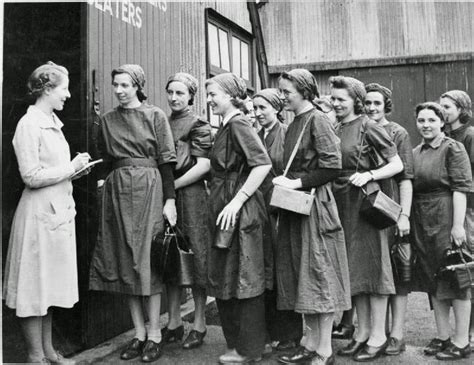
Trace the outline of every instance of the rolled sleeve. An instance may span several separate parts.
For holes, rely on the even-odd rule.
[[[471,192],[472,175],[469,158],[464,146],[459,142],[452,141],[449,147],[447,155],[447,169],[450,185],[452,191],[467,192]]]
[[[199,157],[209,158],[210,151],[212,146],[212,138],[211,127],[209,123],[200,119],[199,118],[192,128],[190,132],[191,149],[190,150],[192,156]]]
[[[414,167],[412,147],[408,133],[405,129],[400,128],[396,135],[394,139],[397,149],[399,155],[402,161],[404,168],[404,170],[395,177],[399,180],[405,180],[414,178]]]
[[[235,148],[245,156],[247,165],[253,167],[263,165],[271,165],[271,160],[262,142],[255,131],[248,122],[241,118],[237,117],[232,119],[229,123],[231,135]]]
[[[166,116],[163,111],[157,108],[154,113],[154,121],[157,134],[159,149],[160,147],[159,155],[157,161],[159,165],[167,163],[176,163],[176,153],[173,138],[172,132],[168,121]]]
[[[373,121],[367,121],[367,125],[366,138],[370,145],[376,149],[382,156],[386,160],[387,160],[397,155],[397,150],[396,146],[384,128]]]

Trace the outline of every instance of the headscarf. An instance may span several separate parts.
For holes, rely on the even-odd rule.
[[[211,82],[215,82],[229,95],[234,98],[239,98],[243,103],[247,97],[247,86],[244,80],[236,75],[232,73],[224,73],[217,75],[210,79],[206,81],[206,85]]]
[[[452,90],[443,94],[440,98],[447,97],[452,99],[457,106],[461,111],[459,119],[462,123],[466,123],[472,116],[472,103],[470,98],[468,94],[461,90]]]
[[[124,73],[128,74],[131,78],[134,84],[136,84],[138,88],[137,95],[140,101],[146,100],[147,97],[143,90],[145,83],[145,75],[144,71],[140,65],[134,64],[125,64],[120,66],[112,71],[112,80],[116,74],[120,74]]]
[[[173,82],[180,82],[184,84],[188,89],[190,95],[191,97],[190,104],[191,106],[198,87],[198,82],[196,78],[191,75],[187,73],[182,72],[178,72],[173,75],[171,75],[168,79],[165,89],[168,89],[169,84]]]
[[[307,100],[312,101],[315,97],[319,97],[318,85],[316,80],[312,73],[305,69],[294,69],[287,72],[283,72],[281,75],[282,78],[285,78],[293,82],[295,87]]]
[[[278,90],[273,88],[266,88],[253,95],[252,99],[255,99],[256,97],[260,97],[266,100],[273,108],[279,112],[283,109],[283,103],[279,96]]]
[[[392,95],[392,94],[391,90],[377,83],[370,83],[366,85],[365,88],[366,93],[372,92],[376,92],[380,93],[383,97],[387,99],[391,99]]]
[[[323,95],[318,98],[316,98],[313,100],[313,104],[317,105],[324,113],[327,113],[333,110],[334,109],[329,95]]]

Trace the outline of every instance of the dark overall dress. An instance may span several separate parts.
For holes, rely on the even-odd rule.
[[[470,290],[459,291],[452,287],[449,282],[435,279],[435,274],[442,263],[443,254],[445,250],[452,247],[451,238],[451,231],[453,223],[453,192],[457,191],[467,193],[471,190],[472,177],[468,155],[463,145],[441,133],[430,144],[422,143],[413,150],[415,174],[413,189],[414,193],[411,218],[413,242],[416,249],[417,259],[414,271],[413,290],[426,292],[435,296],[438,300],[455,299],[470,299]]]

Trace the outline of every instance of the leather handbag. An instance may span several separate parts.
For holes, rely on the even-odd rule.
[[[239,231],[240,213],[238,211],[235,224],[230,226],[228,230],[224,230],[219,227],[216,227],[213,240],[212,247],[214,248],[227,250],[231,248],[233,240],[238,229]],[[230,135],[230,125],[229,128],[229,132],[227,135],[226,143],[225,164],[224,189],[224,200],[226,206],[231,199],[228,192],[228,180],[227,176],[228,172],[228,147]],[[239,181],[241,175],[244,167],[244,163],[242,163],[237,176],[232,194],[232,199],[236,194]]]
[[[449,281],[452,285],[460,290],[471,288],[474,288],[474,263],[472,254],[464,247],[456,247],[451,249],[447,249],[444,255],[443,262],[436,275],[437,278],[442,280]]]
[[[270,201],[270,205],[274,207],[294,212],[300,214],[309,216],[314,201],[315,193],[315,189],[313,188],[310,193],[304,191],[289,189],[275,184]],[[290,156],[286,167],[282,176],[286,176],[295,157],[305,131],[310,119],[308,119],[304,125]]]
[[[391,256],[390,254],[391,260],[393,273],[396,282],[401,283],[406,283],[411,281],[412,268],[413,258],[414,257],[412,248],[411,243],[404,239],[404,237],[398,237],[396,241],[392,246],[390,250]]]
[[[363,218],[377,229],[384,229],[396,224],[399,218],[402,209],[399,204],[384,193],[379,189],[368,194],[366,190],[362,188],[364,196],[359,212]],[[368,129],[362,125],[364,130],[362,136],[355,172],[358,172],[359,165],[366,133]]]

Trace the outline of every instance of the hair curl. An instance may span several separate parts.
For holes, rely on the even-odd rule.
[[[62,66],[56,64],[49,60],[48,62],[36,68],[29,77],[27,84],[28,93],[27,94],[29,97],[35,100],[39,98],[44,93],[47,88],[52,89],[58,86],[64,79],[64,77],[68,77],[69,74],[66,68]]]

